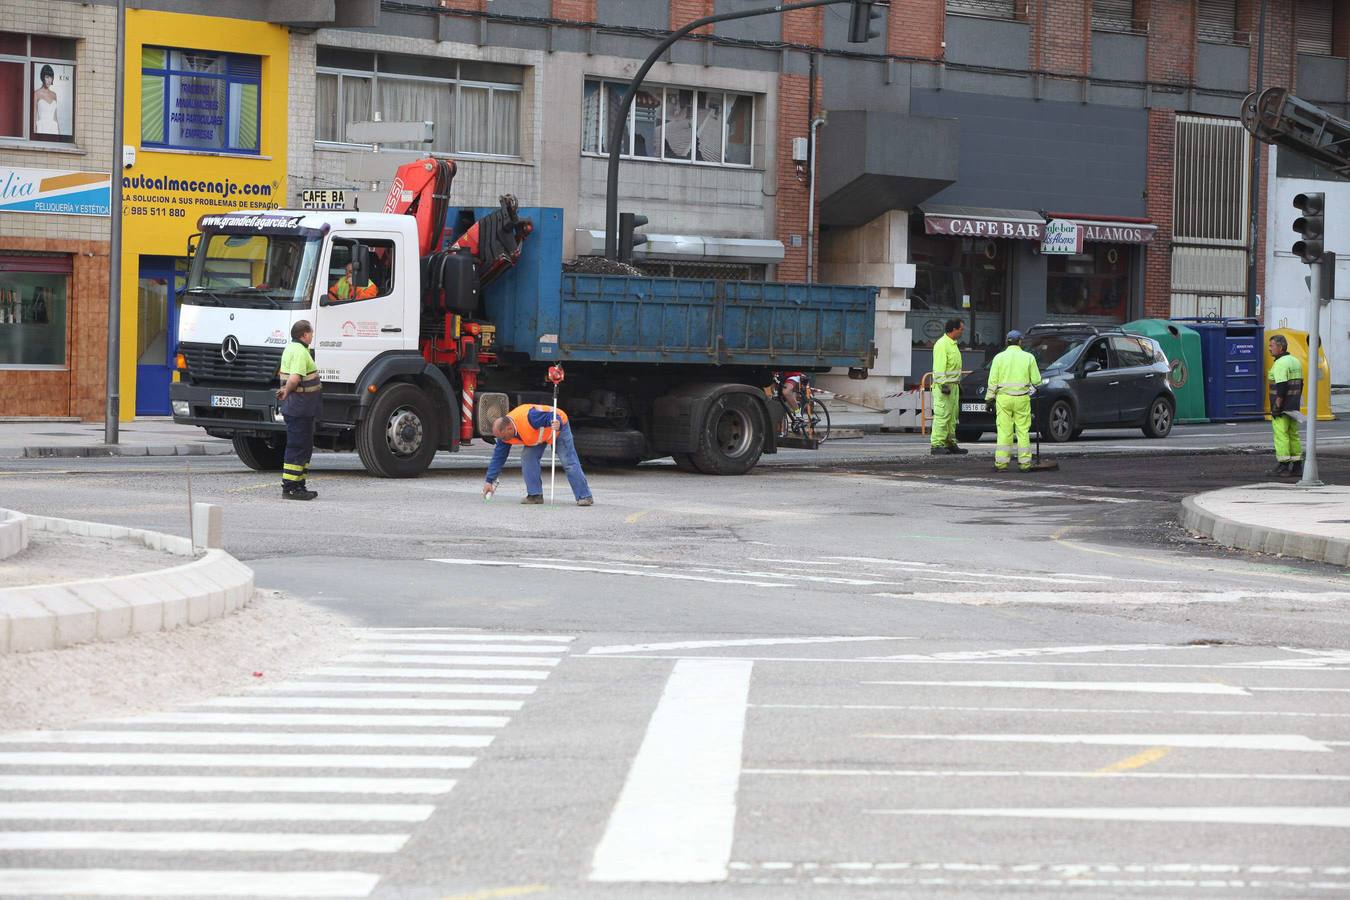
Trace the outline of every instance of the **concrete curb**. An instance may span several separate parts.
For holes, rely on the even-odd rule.
[[[117,577],[21,587],[0,590],[0,653],[50,649],[97,640],[113,640],[135,634],[175,628],[217,618],[246,605],[254,595],[254,572],[221,549],[208,549],[200,556],[176,567]],[[141,540],[147,547],[186,557],[194,556],[192,539],[139,529],[47,517],[24,517],[35,530],[95,537]]]
[[[1295,557],[1342,566],[1350,566],[1350,541],[1342,539],[1257,525],[1220,516],[1204,508],[1198,501],[1206,495],[1200,494],[1185,498],[1182,502],[1181,523],[1187,529],[1209,536],[1218,543],[1234,548]]]
[[[235,455],[231,444],[186,443],[169,445],[101,444],[62,446],[32,446],[0,449],[0,458],[31,459],[162,456],[214,456]]]
[[[7,510],[0,510],[0,559],[4,559],[14,556],[28,547],[31,529],[31,523],[28,517],[18,512]]]

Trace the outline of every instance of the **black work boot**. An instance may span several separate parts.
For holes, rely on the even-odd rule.
[[[946,445],[946,453],[953,455],[967,455],[969,451],[960,447],[956,443],[953,443]]]
[[[527,494],[525,498],[520,501],[522,505],[540,505],[544,503],[543,494]]]
[[[317,497],[317,492],[311,491],[306,489],[304,481],[297,481],[293,482],[287,482],[283,487],[283,499],[308,501]]]
[[[1287,474],[1291,477],[1301,478],[1303,475],[1304,461],[1301,459],[1289,464]]]
[[[1266,477],[1287,477],[1290,473],[1290,463],[1286,462],[1281,462],[1264,473]]]

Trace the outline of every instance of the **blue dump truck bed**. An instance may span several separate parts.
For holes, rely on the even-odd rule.
[[[534,220],[535,230],[526,242],[519,264],[484,291],[488,315],[497,326],[496,349],[504,353],[521,353],[537,360],[767,366],[778,369],[870,366],[873,352],[876,288],[862,286],[789,284],[562,273],[561,261],[562,233],[561,209],[520,209],[520,214]]]

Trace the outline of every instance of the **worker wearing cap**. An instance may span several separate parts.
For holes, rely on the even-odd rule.
[[[1303,372],[1299,360],[1289,353],[1287,339],[1282,335],[1273,335],[1268,342],[1268,350],[1275,359],[1268,373],[1270,407],[1276,463],[1275,467],[1266,472],[1266,476],[1302,476],[1303,454],[1298,432],[1298,423],[1289,413],[1299,411],[1303,387]]]
[[[309,346],[313,337],[313,328],[307,320],[299,320],[291,327],[291,341],[284,350],[279,371],[284,384],[276,393],[286,425],[286,440],[283,468],[283,499],[313,500],[318,493],[308,489],[306,483],[308,469],[313,450],[313,440],[317,418],[322,408],[322,387]]]
[[[522,504],[543,504],[541,460],[547,447],[555,444],[578,506],[591,507],[594,501],[575,449],[571,429],[565,412],[550,405],[527,404],[518,406],[494,422],[492,428],[496,446],[486,474],[483,494],[486,499],[495,493],[497,480],[514,445],[523,445],[522,470],[527,492]]]
[[[347,263],[344,274],[330,287],[327,298],[331,301],[341,301],[369,299],[378,296],[378,290],[373,281],[367,279],[365,286],[359,286],[353,283],[353,264]]]
[[[1012,330],[1007,335],[1007,347],[995,356],[991,366],[985,398],[987,405],[993,405],[996,411],[997,433],[997,445],[995,451],[995,471],[1005,471],[1009,464],[1013,448],[1014,433],[1017,441],[1018,462],[1020,471],[1030,471],[1032,464],[1030,437],[1031,415],[1031,397],[1041,378],[1034,356],[1021,348],[1023,336],[1020,331]]]
[[[956,429],[960,406],[960,384],[962,373],[962,358],[958,343],[964,328],[962,320],[953,318],[945,323],[943,336],[936,341],[933,347],[932,382],[933,418],[930,454],[965,454],[969,452],[957,446]]]

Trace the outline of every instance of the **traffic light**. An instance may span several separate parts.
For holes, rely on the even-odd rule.
[[[1315,264],[1322,259],[1324,251],[1325,209],[1325,194],[1321,192],[1299,193],[1294,199],[1293,204],[1302,214],[1293,224],[1293,228],[1302,237],[1292,245],[1292,252],[1306,264]]]
[[[634,247],[647,243],[647,236],[634,233],[635,228],[647,225],[649,221],[648,217],[631,213],[620,213],[619,218],[618,248],[618,260],[625,262],[631,262]]]
[[[873,38],[880,36],[880,32],[871,28],[872,21],[881,17],[883,13],[873,9],[875,3],[870,0],[852,0],[850,13],[848,42],[853,43],[866,43]]]

